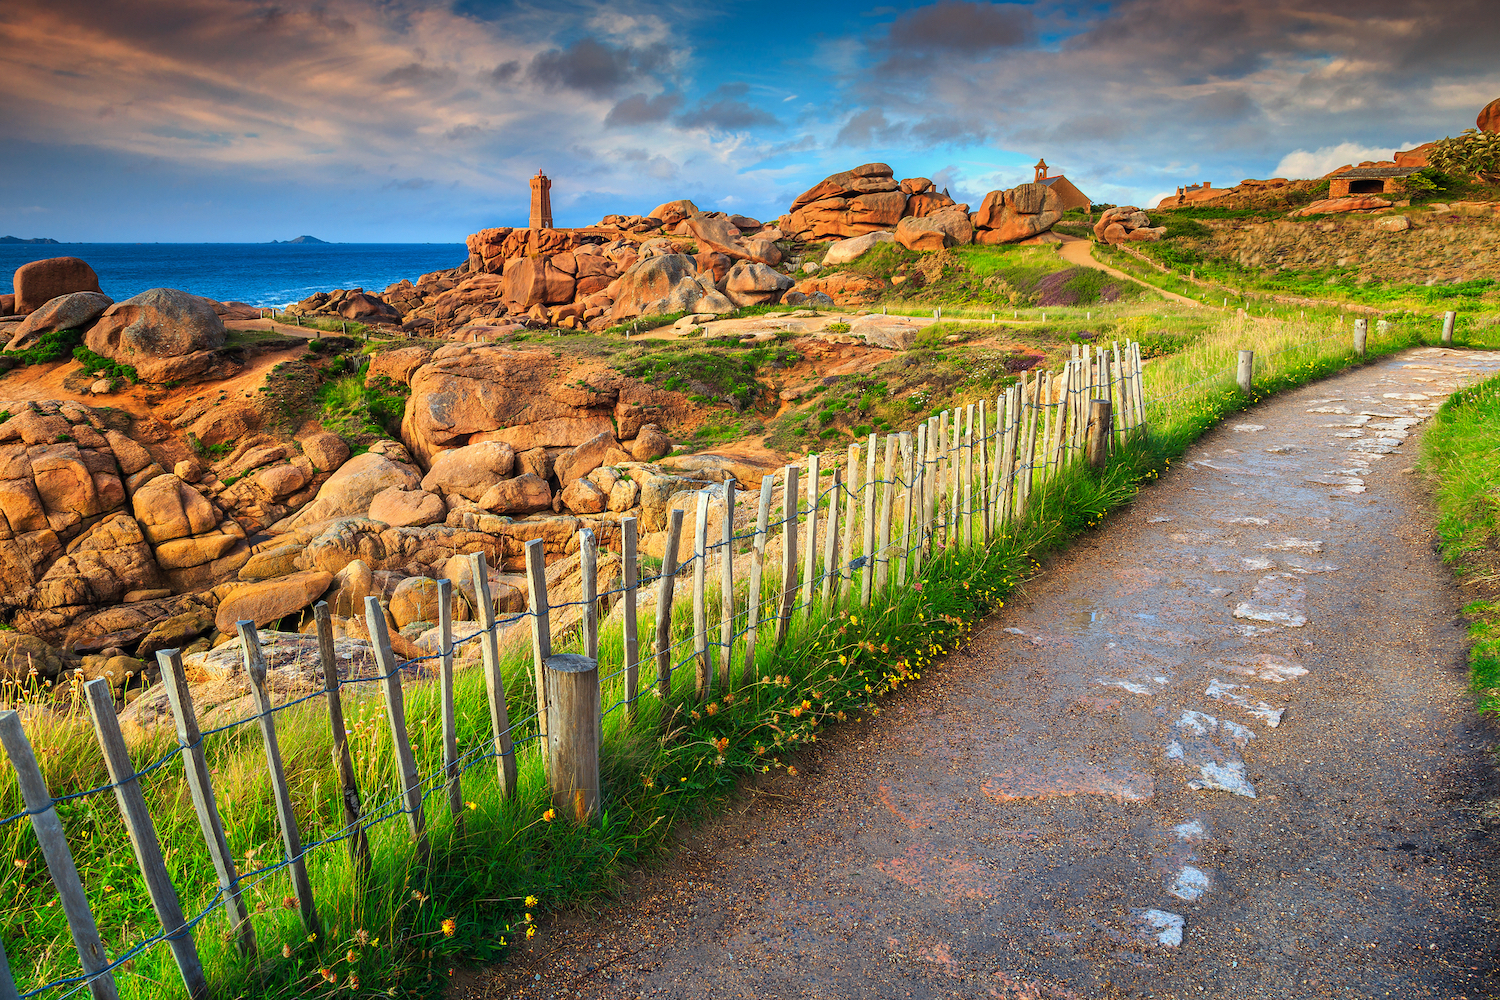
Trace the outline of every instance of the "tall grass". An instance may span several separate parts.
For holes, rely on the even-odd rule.
[[[1463,610],[1471,622],[1470,681],[1480,712],[1500,714],[1500,377],[1492,377],[1448,397],[1422,438],[1422,467],[1437,478],[1438,532],[1442,540],[1443,556],[1475,598]]]
[[[533,926],[529,914],[591,902],[618,889],[625,871],[662,855],[672,827],[710,812],[746,776],[794,767],[793,752],[833,722],[878,712],[880,696],[919,677],[1005,597],[1043,553],[1063,546],[1129,499],[1208,426],[1266,392],[1310,381],[1353,362],[1344,329],[1231,320],[1174,356],[1151,362],[1146,373],[1153,432],[1123,447],[1099,475],[1075,468],[1048,481],[1035,498],[1030,517],[987,548],[943,554],[926,564],[923,575],[864,610],[842,603],[832,617],[797,615],[787,642],[775,651],[766,626],[750,682],[699,705],[690,663],[675,670],[670,698],[643,693],[634,725],[620,709],[606,715],[603,736],[603,815],[588,827],[548,816],[544,769],[529,720],[536,706],[528,643],[518,643],[503,663],[510,711],[517,723],[519,789],[508,802],[498,794],[493,760],[482,756],[489,736],[483,676],[475,669],[458,674],[459,748],[478,762],[464,774],[462,830],[449,814],[442,789],[426,786],[431,858],[419,864],[400,814],[370,830],[374,871],[364,880],[341,842],[313,848],[307,860],[325,933],[311,940],[301,926],[286,871],[254,872],[279,863],[281,851],[259,732],[251,724],[208,738],[206,748],[231,848],[245,873],[261,951],[254,959],[237,955],[223,913],[210,913],[195,935],[212,983],[223,996],[296,997],[337,984],[355,995],[437,996],[456,965],[497,959]],[[24,990],[79,970],[62,914],[28,822],[0,825],[0,934]],[[158,929],[111,795],[105,792],[58,806],[108,947],[117,956]],[[305,842],[327,838],[343,825],[325,706],[315,699],[277,714],[281,745]],[[186,913],[197,914],[214,896],[215,882],[177,760],[142,781]],[[345,688],[345,709],[367,812],[390,814],[397,789],[387,724],[373,684]],[[93,787],[106,778],[87,720],[38,714],[26,726],[54,796]],[[439,773],[442,757],[437,685],[408,681],[406,709],[420,773]],[[116,975],[126,1000],[183,995],[167,948],[145,950]],[[602,636],[606,709],[623,696],[619,629]],[[1232,386],[1234,354],[1250,348],[1263,360],[1250,398]],[[169,753],[176,740],[162,729],[132,747],[138,767]],[[674,662],[687,660],[690,600],[674,607]],[[1369,340],[1372,356],[1415,343],[1415,333],[1398,328],[1390,338]],[[21,808],[13,775],[0,774],[0,810],[8,816]],[[779,574],[768,566],[763,600],[770,600]],[[642,689],[650,690],[653,672],[643,650]],[[641,636],[652,635],[650,607],[641,614]]]

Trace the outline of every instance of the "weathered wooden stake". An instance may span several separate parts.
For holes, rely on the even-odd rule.
[[[92,1000],[118,1000],[118,992],[111,972],[104,971],[110,963],[51,795],[25,732],[20,716],[14,711],[2,711],[0,715],[0,737],[15,773],[25,809],[30,813],[31,824],[59,897],[80,962],[83,974],[89,977],[88,987]]]
[[[583,824],[599,811],[600,799],[599,755],[601,704],[599,676],[597,660],[576,654],[560,654],[549,657],[544,666],[547,701],[553,713],[553,724],[549,732],[549,762],[548,775],[552,806],[559,812],[572,814],[576,822]]]
[[[247,957],[256,954],[256,936],[238,885],[238,877],[233,855],[225,835],[203,749],[201,736],[179,651],[170,649],[158,651],[157,658],[161,676],[173,714],[179,744],[182,748],[185,774],[197,818],[217,876],[227,915],[240,954]],[[326,605],[319,601],[326,617]]]
[[[967,404],[965,411],[965,428],[963,441],[962,488],[963,495],[962,508],[964,522],[963,535],[965,547],[971,549],[973,545],[974,485],[974,461],[975,457],[974,430],[975,408],[974,404]]]
[[[191,932],[187,927],[179,898],[166,867],[159,840],[119,725],[109,679],[99,678],[85,683],[84,690],[97,737],[119,808],[153,907],[190,997],[205,1000],[211,995]]]
[[[872,597],[874,577],[876,526],[875,500],[876,496],[876,453],[877,435],[870,434],[867,444],[865,482],[863,504],[862,566],[860,600],[861,606],[869,606]]]
[[[938,416],[938,450],[936,455],[934,500],[935,504],[934,533],[935,537],[939,526],[938,519],[941,518],[941,543],[935,542],[945,547],[951,543],[951,532],[949,528],[949,518],[943,502],[947,492],[948,468],[951,463],[950,444],[951,440],[948,430],[948,421],[949,413],[945,408]]]
[[[401,785],[410,832],[421,857],[426,858],[431,851],[426,832],[421,782],[408,735],[400,668],[391,647],[385,615],[377,597],[368,595],[365,599],[366,619],[377,667],[382,676],[382,686],[396,760],[397,775]]]
[[[657,692],[664,706],[660,717],[663,726],[670,719],[664,704],[671,694],[671,614],[684,514],[682,508],[673,508],[669,513],[667,540],[663,556],[655,623],[655,651],[657,670]]]
[[[585,655],[592,659],[598,660],[598,620],[599,614],[597,590],[598,564],[598,545],[597,538],[591,529],[583,528],[580,532],[580,600],[582,607],[582,629]]]
[[[547,710],[544,673],[545,660],[552,655],[549,601],[547,591],[544,543],[542,539],[532,539],[525,544],[525,560],[533,642],[535,690],[537,702],[538,743],[543,755],[549,752]]]
[[[1132,358],[1137,386],[1137,426],[1143,429],[1147,426],[1145,392],[1143,376],[1143,368],[1139,342],[1135,342],[1132,347]]]
[[[1245,394],[1250,394],[1252,389],[1254,358],[1254,352],[1249,350],[1239,350],[1238,357],[1236,379],[1240,391]]]
[[[814,582],[816,578],[817,540],[818,533],[817,524],[820,484],[820,455],[815,453],[808,456],[807,505],[808,509],[803,557],[802,598],[805,615],[812,615],[814,593]]]
[[[911,518],[907,526],[907,555],[910,561],[910,573],[913,578],[919,577],[925,545],[923,514],[925,509],[926,479],[925,473],[927,438],[927,423],[917,425],[914,457],[911,467],[911,478],[914,494],[911,504]]]
[[[1087,459],[1090,466],[1096,469],[1103,469],[1107,463],[1109,454],[1109,442],[1111,431],[1111,404],[1109,400],[1095,399],[1091,405]]]
[[[798,550],[798,526],[797,509],[799,493],[799,469],[794,465],[789,465],[784,468],[781,606],[775,630],[775,645],[780,648],[786,638],[795,601],[797,588],[796,569],[796,554]]]
[[[708,649],[706,593],[707,561],[707,523],[710,494],[705,490],[698,493],[698,499],[694,541],[693,610],[694,636],[694,647],[696,663],[696,697],[700,702],[705,700],[713,684],[713,666],[710,659]]]
[[[981,519],[981,529],[984,542],[987,546],[991,539],[991,499],[988,474],[990,463],[990,455],[986,400],[980,400],[978,412],[978,441],[979,445],[978,464],[979,511]]]
[[[470,568],[477,607],[475,611],[482,629],[481,648],[492,730],[492,737],[497,764],[499,785],[502,797],[513,798],[517,785],[517,770],[503,674],[500,663],[495,609],[490,590],[486,560],[482,551],[470,554]]]
[[[844,532],[840,552],[840,596],[845,599],[851,594],[853,586],[853,541],[857,528],[857,495],[859,475],[860,445],[854,442],[848,446],[846,480],[844,485],[845,499]]]
[[[734,477],[726,477],[724,484],[725,490],[725,500],[721,552],[721,600],[720,661],[721,685],[727,690],[732,690],[732,656],[734,637],[734,583],[733,576],[734,546],[734,508],[736,488]]]
[[[897,441],[895,435],[887,434],[885,442],[885,460],[880,505],[880,518],[877,542],[874,588],[878,592],[884,592],[889,584],[891,530],[895,496],[897,473],[895,461]]]
[[[625,713],[627,721],[633,719],[636,713],[639,678],[639,649],[637,607],[637,600],[640,577],[639,571],[637,521],[635,517],[621,518],[622,558],[624,597],[623,620],[623,637],[625,668]]]
[[[267,669],[254,621],[240,620],[235,625],[242,644],[243,658],[264,743],[276,810],[293,887],[305,929],[312,934],[319,934],[321,929],[307,872],[299,833],[279,749],[272,703],[266,685]]]
[[[744,662],[741,675],[741,686],[754,682],[757,676],[755,669],[755,649],[763,599],[762,593],[765,550],[767,544],[770,509],[774,487],[774,476],[767,475],[762,478],[757,514],[756,528],[753,540],[748,591],[746,639],[744,649]]]
[[[911,552],[911,533],[913,504],[915,497],[913,438],[911,432],[902,432],[899,436],[901,463],[900,467],[903,486],[902,495],[902,517],[899,548],[896,554],[896,583],[898,587],[904,584]]]
[[[1441,342],[1443,346],[1451,346],[1453,343],[1454,331],[1456,316],[1456,311],[1445,311],[1443,321],[1441,337]]]
[[[456,714],[453,685],[454,681],[452,611],[452,580],[439,579],[438,584],[438,613],[440,669],[441,713],[444,767],[450,812],[457,835],[462,836],[464,825],[464,806],[461,784],[461,766],[458,755]]]
[[[841,577],[841,573],[836,570],[837,549],[839,530],[839,516],[840,494],[842,483],[842,471],[836,464],[833,469],[833,480],[830,494],[823,553],[823,572],[821,590],[824,617],[831,616],[834,602],[838,592],[834,582],[836,575]]]

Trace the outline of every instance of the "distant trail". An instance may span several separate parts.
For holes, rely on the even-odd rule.
[[[1462,381],[1500,370],[1500,353],[1413,349],[1271,399],[1202,437],[1180,464],[1056,560],[977,634],[867,723],[838,726],[786,775],[691,836],[665,871],[644,875],[620,906],[556,920],[505,965],[449,990],[449,998],[650,996],[696,998],[1026,997],[1450,998],[1500,996],[1500,942],[1492,923],[1500,873],[1493,726],[1475,716],[1468,691],[1460,592],[1434,552],[1429,496],[1410,466],[1423,423]]]
[[[1092,256],[1092,242],[1082,238],[1058,234],[1063,242],[1060,253],[1061,258],[1072,264],[1100,270],[1116,278],[1136,283],[1157,293],[1171,301],[1197,307],[1204,305],[1193,299],[1159,288],[1123,272],[1103,264]]]

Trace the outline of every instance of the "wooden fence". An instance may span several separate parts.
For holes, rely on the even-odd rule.
[[[83,688],[110,782],[97,788],[56,798],[49,791],[16,711],[0,712],[0,737],[17,776],[25,807],[0,825],[30,819],[80,957],[80,972],[19,992],[0,948],[0,1000],[87,992],[96,999],[117,997],[114,971],[147,948],[167,943],[193,1000],[212,995],[193,940],[196,926],[222,908],[241,953],[254,954],[258,945],[245,891],[285,868],[307,933],[318,934],[321,920],[305,861],[309,853],[343,842],[361,872],[372,870],[368,828],[404,816],[415,853],[428,854],[426,809],[435,795],[462,824],[464,772],[493,759],[501,797],[517,791],[516,736],[537,737],[555,810],[585,823],[601,809],[599,750],[602,718],[618,709],[634,724],[642,670],[637,601],[643,585],[656,588],[655,630],[646,665],[655,667],[655,690],[666,703],[675,671],[694,665],[697,701],[756,678],[757,640],[785,643],[794,614],[830,616],[841,601],[868,606],[881,594],[917,578],[939,548],[983,546],[1028,515],[1042,485],[1074,463],[1102,464],[1112,446],[1147,427],[1139,344],[1077,347],[1061,372],[1026,372],[996,399],[943,411],[908,431],[850,444],[845,463],[825,472],[820,454],[782,470],[783,516],[771,521],[775,475],[761,481],[753,531],[735,534],[736,487],[724,486],[720,538],[708,538],[713,491],[698,492],[690,558],[678,562],[685,511],[670,510],[662,571],[653,581],[641,579],[636,519],[621,521],[622,586],[597,594],[598,545],[592,531],[580,532],[580,593],[582,653],[554,654],[550,604],[542,540],[526,544],[527,611],[497,620],[483,554],[469,556],[480,627],[470,640],[479,644],[488,697],[489,739],[460,753],[454,695],[453,583],[438,580],[439,653],[406,661],[393,654],[384,611],[375,597],[366,598],[365,616],[375,657],[380,685],[389,721],[399,789],[392,802],[371,807],[362,797],[346,736],[339,678],[331,617],[321,602],[314,612],[345,825],[332,835],[308,844],[299,830],[277,738],[277,715],[302,700],[273,705],[260,639],[253,621],[237,624],[256,714],[206,735],[254,723],[260,728],[283,851],[282,861],[250,873],[240,872],[227,840],[182,659],[175,649],[156,654],[179,739],[177,748],[138,772],[130,761],[107,680],[92,680]],[[111,957],[104,945],[56,809],[58,802],[113,791],[161,930]],[[218,890],[209,904],[189,919],[169,875],[139,781],[180,755]],[[436,661],[442,719],[443,765],[429,775],[419,774],[408,733],[403,687],[422,660]],[[529,619],[537,699],[533,713],[511,720],[501,666],[500,629]],[[606,711],[601,705],[599,633],[601,597],[622,601],[624,698]],[[672,639],[678,581],[691,569],[691,631]],[[748,603],[737,631],[735,547],[748,542]],[[781,565],[767,566],[768,541],[780,534]],[[719,621],[709,622],[711,576],[719,591]]]

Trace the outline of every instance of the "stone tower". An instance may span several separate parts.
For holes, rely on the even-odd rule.
[[[536,176],[530,179],[531,201],[529,229],[553,229],[553,219],[550,198],[551,181],[539,170]]]
[[[1035,182],[1040,183],[1048,178],[1048,166],[1043,159],[1039,159],[1039,161],[1035,166]]]

